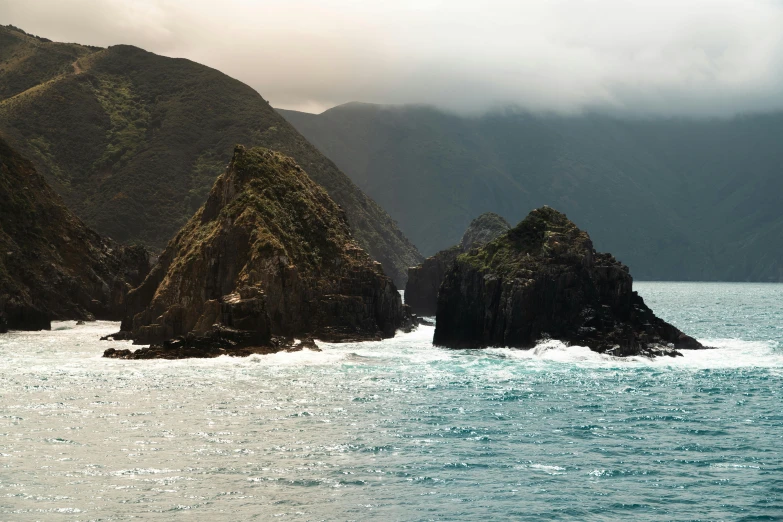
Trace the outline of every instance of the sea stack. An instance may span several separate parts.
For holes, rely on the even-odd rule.
[[[454,348],[480,348],[489,346],[531,348],[540,340],[550,338],[574,345],[587,346],[594,351],[620,356],[643,355],[679,355],[678,349],[703,349],[700,343],[654,315],[632,288],[633,281],[628,268],[609,254],[596,252],[588,234],[580,229],[563,214],[548,206],[533,211],[515,227],[483,247],[458,257],[446,275],[439,293],[434,344]]]
[[[445,275],[448,270],[459,255],[481,246],[496,238],[510,229],[508,222],[500,216],[491,212],[487,212],[474,219],[470,224],[463,236],[459,244],[447,249],[443,250],[428,258],[420,265],[408,268],[408,279],[405,289],[405,303],[410,306],[413,313],[424,316],[432,316],[436,315],[438,291]]]
[[[124,299],[130,287],[138,285],[149,271],[149,253],[142,247],[123,247],[93,231],[66,208],[63,203],[29,161],[22,157],[0,137],[0,331],[50,329],[52,320],[121,319],[124,309]]]
[[[226,172],[217,179],[206,202],[172,240],[143,284],[129,295],[129,305],[120,337],[131,338],[141,344],[160,344],[152,349],[161,357],[200,356],[194,345],[208,347],[208,357],[218,353],[221,346],[232,354],[246,354],[251,346],[265,353],[286,346],[275,336],[319,339],[329,341],[368,340],[392,337],[408,316],[394,283],[354,240],[343,210],[291,158],[266,149],[237,146]],[[140,358],[143,354],[123,353],[123,357]]]

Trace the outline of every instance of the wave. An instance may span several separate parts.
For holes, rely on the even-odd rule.
[[[456,369],[508,362],[536,367],[572,365],[598,367],[648,366],[662,368],[702,369],[735,368],[783,368],[783,353],[777,341],[750,341],[730,338],[700,339],[703,344],[715,348],[704,350],[683,350],[683,357],[650,359],[642,357],[620,358],[594,352],[584,346],[571,346],[556,340],[542,341],[532,349],[490,348],[479,350],[455,350],[431,346],[434,326],[422,326],[410,333],[399,333],[393,338],[380,341],[338,344],[317,342],[321,351],[306,350],[238,358],[226,356],[213,359],[197,359],[173,361],[109,361],[100,358],[104,350],[115,343],[98,342],[98,337],[117,331],[119,323],[99,321],[78,325],[73,321],[54,322],[52,331],[34,332],[16,332],[0,339],[0,350],[18,357],[25,357],[25,351],[18,348],[35,346],[36,351],[26,356],[40,358],[46,351],[46,357],[54,356],[96,359],[96,364],[106,367],[126,368],[131,365],[134,369],[179,366],[204,367],[217,366],[286,367],[328,365],[343,365],[388,367],[414,365],[432,366],[442,370],[452,367]]]

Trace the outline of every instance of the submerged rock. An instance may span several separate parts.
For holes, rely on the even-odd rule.
[[[199,346],[232,348],[222,333],[215,338],[215,331],[253,332],[251,346],[278,349],[272,337],[312,337],[329,341],[365,340],[392,337],[410,318],[393,283],[353,238],[343,211],[293,160],[281,154],[260,148],[246,150],[239,145],[226,172],[218,178],[206,202],[169,244],[145,282],[129,294],[127,312],[118,338],[132,338],[137,344],[159,344],[168,353],[174,348],[187,356],[204,356],[187,339],[198,339]],[[250,346],[244,341],[236,345],[246,351]]]
[[[408,279],[405,289],[405,301],[414,313],[426,316],[432,316],[436,314],[438,291],[446,273],[458,256],[474,248],[482,246],[509,230],[510,226],[506,220],[497,214],[489,212],[481,215],[472,221],[462,238],[460,244],[439,252],[425,260],[422,264],[408,269]]]
[[[142,247],[123,247],[91,230],[68,210],[28,160],[22,158],[0,138],[0,333],[9,329],[30,330],[50,329],[51,320],[75,319],[79,320],[102,319],[117,320],[122,317],[125,297],[131,286],[139,285],[149,271],[149,253]]]
[[[680,355],[676,350],[704,348],[700,343],[654,315],[637,293],[632,290],[632,278],[627,267],[608,254],[596,253],[588,234],[578,228],[563,214],[547,206],[533,211],[513,229],[481,248],[458,257],[444,279],[438,299],[434,344],[454,348],[477,348],[491,346],[531,348],[541,339],[550,338],[572,344],[590,347],[594,351],[620,356],[641,355]]]

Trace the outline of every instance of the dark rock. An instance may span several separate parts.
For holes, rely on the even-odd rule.
[[[246,150],[239,145],[227,170],[216,182],[205,204],[169,244],[143,283],[128,294],[122,330],[114,339],[132,337],[137,344],[153,344],[167,347],[166,341],[190,335],[206,335],[216,324],[237,331],[253,332],[259,347],[264,339],[271,343],[274,336],[315,338],[332,342],[371,340],[391,337],[410,318],[393,283],[357,244],[352,236],[342,209],[288,157],[261,148]],[[177,353],[196,353],[188,346]]]
[[[462,238],[460,244],[442,251],[426,259],[422,264],[408,269],[408,279],[405,289],[405,301],[414,313],[426,316],[432,316],[436,313],[438,292],[444,277],[458,256],[493,240],[510,229],[510,225],[499,215],[490,212],[481,215],[472,221]]]
[[[5,329],[33,330],[50,329],[51,320],[75,319],[79,320],[120,319],[124,308],[123,301],[132,284],[140,284],[149,270],[149,255],[143,247],[123,247],[89,229],[67,209],[29,161],[20,156],[0,138],[0,316],[4,317]]]
[[[9,330],[51,330],[51,322],[48,314],[31,304],[24,295],[20,296],[16,296],[0,295],[0,333],[5,333]]]
[[[247,356],[253,354],[266,354],[273,353],[283,350],[297,350],[307,347],[303,342],[296,345],[283,338],[272,338],[267,333],[245,330],[240,330],[216,325],[208,331],[201,334],[190,333],[166,341],[133,351],[127,349],[117,350],[113,348],[105,350],[103,357],[111,358],[132,359],[172,359],[195,358],[212,358],[224,355],[235,356]]]
[[[546,206],[532,212],[518,225],[496,240],[457,259],[445,278],[439,293],[434,344],[457,348],[474,348],[492,346],[531,348],[540,340],[548,337],[572,344],[586,346],[595,351],[619,356],[642,355],[679,355],[676,350],[704,348],[700,343],[654,315],[637,293],[632,290],[632,278],[627,267],[608,254],[596,253],[588,235],[579,229],[563,214]]]
[[[321,350],[316,344],[314,339],[310,338],[307,338],[302,340],[293,347],[296,349],[308,349],[314,351],[320,352]]]

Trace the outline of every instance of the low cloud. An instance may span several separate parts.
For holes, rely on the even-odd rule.
[[[514,104],[526,109],[571,113],[586,110],[602,110],[639,115],[725,116],[739,113],[783,109],[783,3],[772,0],[630,0],[468,1],[403,0],[385,3],[354,0],[227,0],[220,2],[193,0],[0,0],[0,23],[12,23],[30,32],[56,40],[105,46],[120,43],[132,44],[160,54],[189,58],[221,70],[251,85],[275,106],[316,112],[347,101],[430,104],[464,113],[475,113]]]

